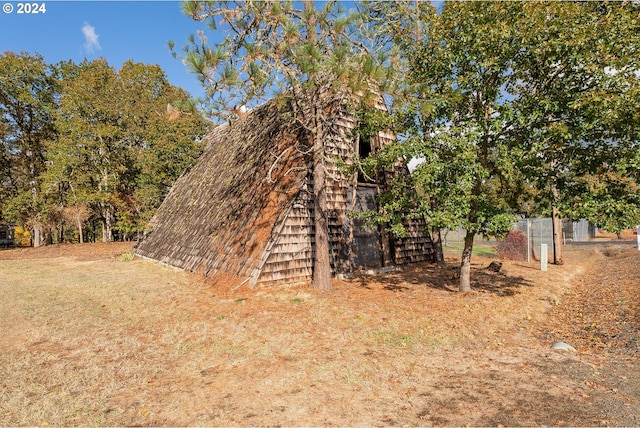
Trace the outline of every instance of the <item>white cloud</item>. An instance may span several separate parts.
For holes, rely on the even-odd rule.
[[[102,49],[98,39],[99,39],[99,35],[95,31],[95,27],[91,26],[89,23],[85,22],[82,28],[82,32],[85,38],[84,50],[89,53],[93,54],[96,50],[100,50]]]

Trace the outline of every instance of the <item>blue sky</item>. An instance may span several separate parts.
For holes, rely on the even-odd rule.
[[[0,14],[0,51],[40,53],[49,64],[70,59],[77,63],[86,58],[90,60],[100,57],[105,58],[111,66],[119,69],[123,62],[131,59],[137,62],[160,65],[167,75],[170,82],[185,89],[195,97],[202,96],[204,92],[196,77],[188,72],[182,63],[172,57],[167,46],[167,41],[174,40],[178,51],[185,43],[187,35],[196,32],[202,25],[182,14],[179,1],[106,1],[102,2],[86,1],[45,1],[46,12],[37,14],[18,14],[18,1],[0,0],[4,10]],[[13,12],[6,13],[10,8],[6,4],[11,4]]]

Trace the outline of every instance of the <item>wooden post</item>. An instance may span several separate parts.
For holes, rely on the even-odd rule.
[[[563,253],[562,230],[562,221],[558,215],[558,210],[555,205],[552,208],[552,224],[553,246],[554,258],[553,263],[557,265],[563,265]]]
[[[541,271],[547,271],[548,257],[548,249],[547,244],[541,244],[540,257]]]
[[[531,252],[532,245],[531,240],[531,222],[529,218],[526,219],[527,240],[527,263],[529,263],[531,258],[530,256]]]

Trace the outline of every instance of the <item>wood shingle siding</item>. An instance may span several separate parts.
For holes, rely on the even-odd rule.
[[[151,229],[134,249],[137,255],[191,271],[211,275],[226,273],[245,280],[252,286],[269,286],[310,282],[313,273],[314,223],[311,160],[307,146],[309,138],[291,117],[292,112],[280,103],[270,102],[254,109],[246,117],[215,128],[207,137],[206,149],[195,166],[178,179],[151,222]],[[360,270],[354,250],[366,247],[369,263],[379,263],[379,267],[429,260],[432,256],[431,240],[424,230],[424,221],[407,222],[407,237],[397,240],[380,230],[369,232],[357,229],[358,242],[354,244],[354,227],[359,227],[347,214],[355,208],[353,190],[359,189],[354,176],[346,176],[337,161],[349,165],[354,161],[356,143],[352,131],[357,125],[356,118],[348,114],[344,105],[337,107],[332,105],[331,132],[325,140],[325,153],[327,160],[327,192],[331,257],[334,274]],[[372,138],[371,146],[376,148],[395,140],[393,134],[386,132]],[[375,196],[384,183],[370,184],[368,194]],[[403,164],[388,174],[409,173]]]

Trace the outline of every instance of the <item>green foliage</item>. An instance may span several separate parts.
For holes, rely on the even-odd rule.
[[[513,213],[540,214],[553,204],[564,209],[564,215],[585,217],[612,230],[639,222],[637,184],[639,160],[640,76],[637,49],[640,44],[639,6],[633,2],[445,2],[438,14],[429,3],[373,2],[367,6],[398,50],[397,70],[405,76],[399,85],[394,109],[401,142],[371,162],[373,168],[389,164],[399,157],[421,160],[407,186],[418,188],[421,201],[411,201],[392,193],[387,204],[394,209],[406,202],[426,215],[434,229],[462,226],[471,234],[500,234],[509,230]]]
[[[399,143],[384,150],[373,163],[387,165],[399,157],[422,160],[409,179],[390,193],[383,209],[391,208],[395,212],[400,212],[408,206],[426,216],[433,230],[461,226],[474,233],[489,235],[505,233],[511,226],[512,201],[516,194],[517,171],[514,166],[518,153],[509,149],[503,122],[511,112],[504,106],[500,90],[510,74],[511,59],[518,49],[508,28],[495,28],[494,22],[508,22],[513,8],[511,4],[463,3],[447,3],[438,16],[428,4],[418,4],[416,8],[402,11],[403,17],[395,15],[395,10],[385,10],[386,16],[397,17],[392,38],[401,49],[405,60],[407,80],[403,83],[406,97],[398,98],[396,105],[396,121],[402,137]],[[399,191],[416,187],[423,197],[417,202],[401,196]],[[419,43],[415,42],[417,30],[423,32]],[[419,23],[406,17],[418,17]]]
[[[67,225],[75,230],[76,239],[83,241],[83,228],[99,220],[108,240],[112,230],[119,231],[125,239],[142,230],[176,178],[196,161],[203,148],[202,137],[209,127],[196,111],[185,92],[169,84],[163,71],[158,67],[128,61],[117,71],[102,59],[75,64],[70,61],[50,66],[40,57],[23,54],[4,53],[0,58],[0,108],[2,112],[0,126],[2,141],[0,177],[0,215],[30,228],[42,227],[48,240],[64,238],[58,231]]]
[[[166,189],[197,156],[200,151],[194,150],[198,136],[193,132],[181,134],[182,128],[174,123],[184,123],[181,119],[173,121],[165,114],[167,107],[176,99],[185,99],[186,95],[170,85],[160,67],[126,62],[118,73],[103,60],[82,63],[63,81],[57,120],[60,137],[51,148],[50,161],[47,178],[54,183],[64,183],[68,190],[67,197],[71,201],[87,204],[102,220],[108,236],[111,228],[120,231],[126,237],[140,231],[166,193]],[[176,152],[169,164],[164,158],[168,149]],[[183,150],[186,138],[190,139],[188,153]],[[198,132],[205,132],[201,121]]]
[[[586,175],[576,179],[576,186],[580,187],[581,192],[574,192],[577,196],[571,200],[571,205],[566,207],[566,211],[574,218],[585,218],[598,227],[606,231],[619,234],[625,229],[636,227],[640,222],[640,187],[634,178],[609,170],[605,170],[593,175]]]
[[[577,16],[572,5],[556,3],[551,7],[512,2],[446,2],[438,14],[427,4],[402,5],[399,12],[390,4],[374,4],[372,9],[391,22],[390,37],[399,48],[404,60],[405,94],[396,105],[398,128],[405,136],[396,148],[389,148],[393,155],[380,157],[380,163],[386,165],[399,151],[405,159],[417,158],[423,161],[413,173],[412,184],[425,197],[413,205],[427,217],[434,229],[461,226],[467,230],[461,290],[468,288],[468,264],[475,234],[494,235],[504,234],[510,229],[513,215],[531,190],[529,183],[537,183],[537,191],[557,200],[557,193],[545,192],[550,184],[542,180],[554,179],[553,188],[558,188],[557,171],[566,172],[568,164],[554,147],[576,140],[577,119],[561,120],[569,100],[589,83],[581,73],[569,73],[572,85],[562,88],[553,80],[567,70],[579,69],[583,61],[576,52],[581,47],[567,39],[576,37],[575,32],[558,34],[558,29],[571,27],[564,17],[577,18],[580,23],[591,19]],[[404,200],[394,195],[389,200],[392,207]],[[580,28],[580,35],[588,34],[587,25]]]
[[[39,177],[45,167],[46,143],[55,137],[55,131],[52,115],[55,108],[55,97],[56,83],[50,68],[40,55],[32,56],[26,53],[3,52],[0,57],[0,137],[2,137],[0,155],[0,218],[3,212],[14,213],[16,219],[30,227],[39,226],[48,221],[47,213],[43,206],[44,202],[40,193]]]
[[[616,223],[623,211],[633,217],[638,209],[634,207],[633,186],[626,186],[628,193],[616,191],[615,202],[607,192],[593,192],[583,183],[586,178],[620,171],[636,182],[638,175],[638,152],[639,146],[638,119],[640,115],[640,81],[637,48],[640,44],[639,6],[631,2],[604,3],[600,2],[538,2],[523,4],[524,16],[519,22],[521,51],[514,66],[514,77],[507,89],[514,94],[514,124],[513,141],[523,155],[517,167],[530,177],[529,182],[535,186],[538,197],[557,205],[569,216],[582,215],[594,221],[594,207],[601,209],[599,223]],[[603,208],[616,206],[620,203],[626,207],[620,211]]]
[[[309,1],[298,3],[286,1],[258,2],[190,1],[183,4],[183,11],[195,20],[206,24],[208,28],[190,36],[181,54],[174,51],[175,56],[181,58],[193,73],[199,77],[208,94],[209,113],[217,117],[222,117],[236,106],[254,105],[266,99],[271,99],[291,89],[349,88],[353,92],[368,90],[368,84],[383,81],[385,70],[381,63],[382,56],[369,41],[366,28],[367,15],[354,10],[345,12],[339,2],[329,1],[319,4]],[[207,31],[214,31],[223,37],[213,47],[208,45]]]
[[[135,254],[134,256],[133,252],[126,252],[119,254],[116,258],[116,260],[122,262],[133,261],[135,258]]]

